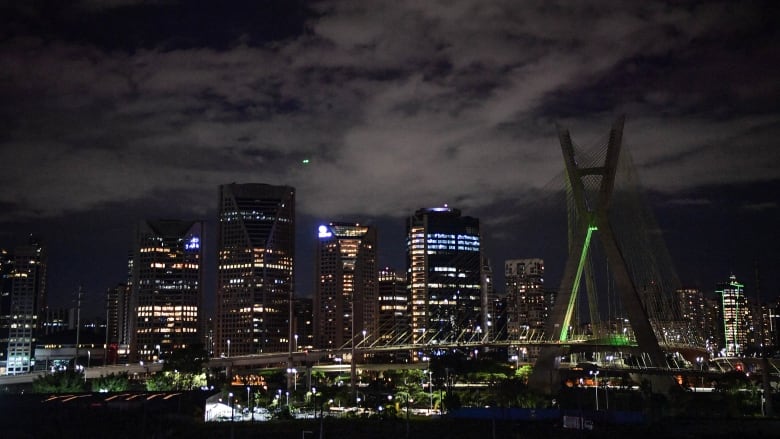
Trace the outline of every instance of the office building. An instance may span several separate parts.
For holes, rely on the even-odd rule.
[[[480,249],[480,231],[478,219],[461,215],[460,210],[446,207],[420,209],[407,219],[407,278],[410,284],[411,316],[411,329],[414,342],[472,340],[482,331],[482,269]]]
[[[408,309],[409,305],[408,293],[405,273],[397,271],[393,268],[387,267],[380,270],[378,274],[379,334],[383,344],[396,344],[409,334],[410,324]]]
[[[296,298],[294,305],[295,309],[293,321],[293,351],[307,351],[314,348],[314,331],[313,308],[313,298]]]
[[[295,191],[293,187],[262,184],[234,184],[220,185],[218,225],[216,335],[214,342],[214,355],[232,356],[271,352],[283,352],[293,348],[290,331],[294,281],[293,268],[295,245]]]
[[[109,358],[107,360],[108,363],[114,363],[120,359],[120,352],[127,352],[129,349],[129,343],[131,338],[130,329],[132,325],[131,321],[133,316],[130,299],[131,295],[131,287],[127,284],[121,283],[107,290],[106,297],[106,327]]]
[[[682,319],[688,323],[690,328],[698,332],[694,335],[705,340],[707,335],[706,330],[707,317],[706,316],[706,305],[704,296],[700,289],[691,287],[685,287],[677,290],[679,300]]]
[[[747,346],[750,323],[750,311],[744,291],[744,285],[738,282],[733,274],[729,277],[729,281],[718,284],[716,288],[716,294],[720,299],[720,307],[724,342],[722,355],[729,357],[733,357],[740,356],[744,353]]]
[[[374,339],[379,337],[377,289],[377,235],[375,227],[353,223],[331,223],[318,226],[316,258],[316,290],[314,296],[314,324],[315,346],[321,348],[337,348],[355,341],[356,346],[367,337]]]
[[[547,295],[544,289],[544,260],[537,258],[515,259],[505,261],[505,285],[507,296],[507,328],[509,338],[513,340],[522,340],[538,336],[543,333],[546,322],[551,305],[547,299]]]
[[[174,350],[181,349],[200,343],[199,327],[202,299],[203,221],[157,220],[140,222],[137,226],[133,254],[130,302],[132,311],[130,327],[130,346],[131,358],[147,361],[159,361],[169,357]]]
[[[44,311],[46,307],[46,272],[47,258],[45,249],[35,239],[31,238],[29,244],[15,248],[12,255],[5,260],[11,265],[5,269],[7,278],[10,282],[9,288],[8,333],[8,340],[6,348],[6,374],[11,375],[26,373],[32,370],[35,364],[34,355],[36,341],[40,334],[40,323],[44,318]]]

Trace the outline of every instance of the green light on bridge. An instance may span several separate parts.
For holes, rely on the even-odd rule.
[[[596,226],[590,225],[587,230],[587,233],[584,242],[573,286],[564,320],[563,326],[559,340],[563,342],[568,339],[569,324],[570,324],[574,309],[577,294],[580,286],[581,278],[589,247],[593,231],[599,230]]]

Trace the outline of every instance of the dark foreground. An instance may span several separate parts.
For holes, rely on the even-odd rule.
[[[350,439],[354,438],[389,439],[421,438],[440,439],[494,439],[607,438],[634,439],[648,437],[661,439],[682,438],[734,439],[753,438],[780,438],[780,419],[711,417],[685,418],[660,418],[634,425],[622,425],[606,422],[595,422],[592,430],[563,429],[560,419],[527,421],[494,419],[412,418],[408,421],[402,417],[337,419],[276,421],[261,423],[203,423],[204,398],[197,394],[176,394],[176,398],[166,398],[167,394],[146,395],[145,403],[139,403],[139,398],[129,395],[122,404],[97,404],[87,396],[47,397],[38,395],[0,396],[0,437],[17,439],[30,438],[90,439],[95,438],[125,439],[164,438],[255,438]]]
[[[712,419],[676,420],[630,426],[607,425],[594,427],[593,431],[564,429],[558,423],[544,422],[519,422],[451,419],[419,419],[410,421],[408,436],[406,421],[399,419],[378,420],[372,419],[326,419],[321,423],[317,421],[276,421],[264,423],[204,423],[194,419],[175,416],[126,412],[69,414],[64,416],[56,413],[30,418],[2,419],[2,438],[115,438],[254,438],[275,439],[279,438],[340,439],[362,438],[383,439],[423,438],[442,439],[468,439],[515,438],[519,439],[580,438],[619,438],[634,439],[648,437],[663,439],[672,438],[769,438],[780,437],[780,421],[764,419],[742,420]]]

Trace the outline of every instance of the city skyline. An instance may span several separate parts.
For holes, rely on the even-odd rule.
[[[555,124],[570,128],[573,140],[586,146],[602,138],[617,115],[627,113],[624,149],[633,156],[682,282],[710,292],[733,272],[745,285],[745,295],[755,295],[754,262],[760,266],[762,296],[773,299],[779,292],[777,257],[780,181],[778,135],[778,31],[771,18],[771,2],[684,4],[566,4],[462,1],[450,4],[387,2],[263,2],[259,6],[232,2],[194,7],[172,1],[161,4],[124,1],[106,3],[86,1],[64,6],[50,2],[4,9],[0,42],[0,113],[4,131],[0,140],[0,247],[11,249],[35,233],[49,250],[50,303],[69,307],[81,283],[92,306],[100,310],[107,289],[126,280],[126,255],[132,245],[132,225],[146,218],[205,219],[208,245],[215,249],[218,186],[231,182],[287,185],[297,188],[296,281],[302,295],[313,295],[315,228],[323,222],[346,219],[377,225],[380,266],[403,268],[403,221],[417,209],[448,204],[480,220],[484,246],[498,278],[505,259],[536,257],[546,260],[547,285],[556,289],[565,254],[565,216],[545,207],[546,194],[563,168]],[[213,302],[214,280],[203,289]]]

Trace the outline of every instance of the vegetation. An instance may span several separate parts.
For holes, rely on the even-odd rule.
[[[32,384],[33,393],[73,393],[86,391],[85,374],[70,370],[65,371],[58,371],[52,374],[45,374],[35,379]]]
[[[90,381],[92,392],[121,392],[129,390],[131,386],[131,383],[127,373],[121,373],[113,374],[113,373],[105,376],[101,376]]]

